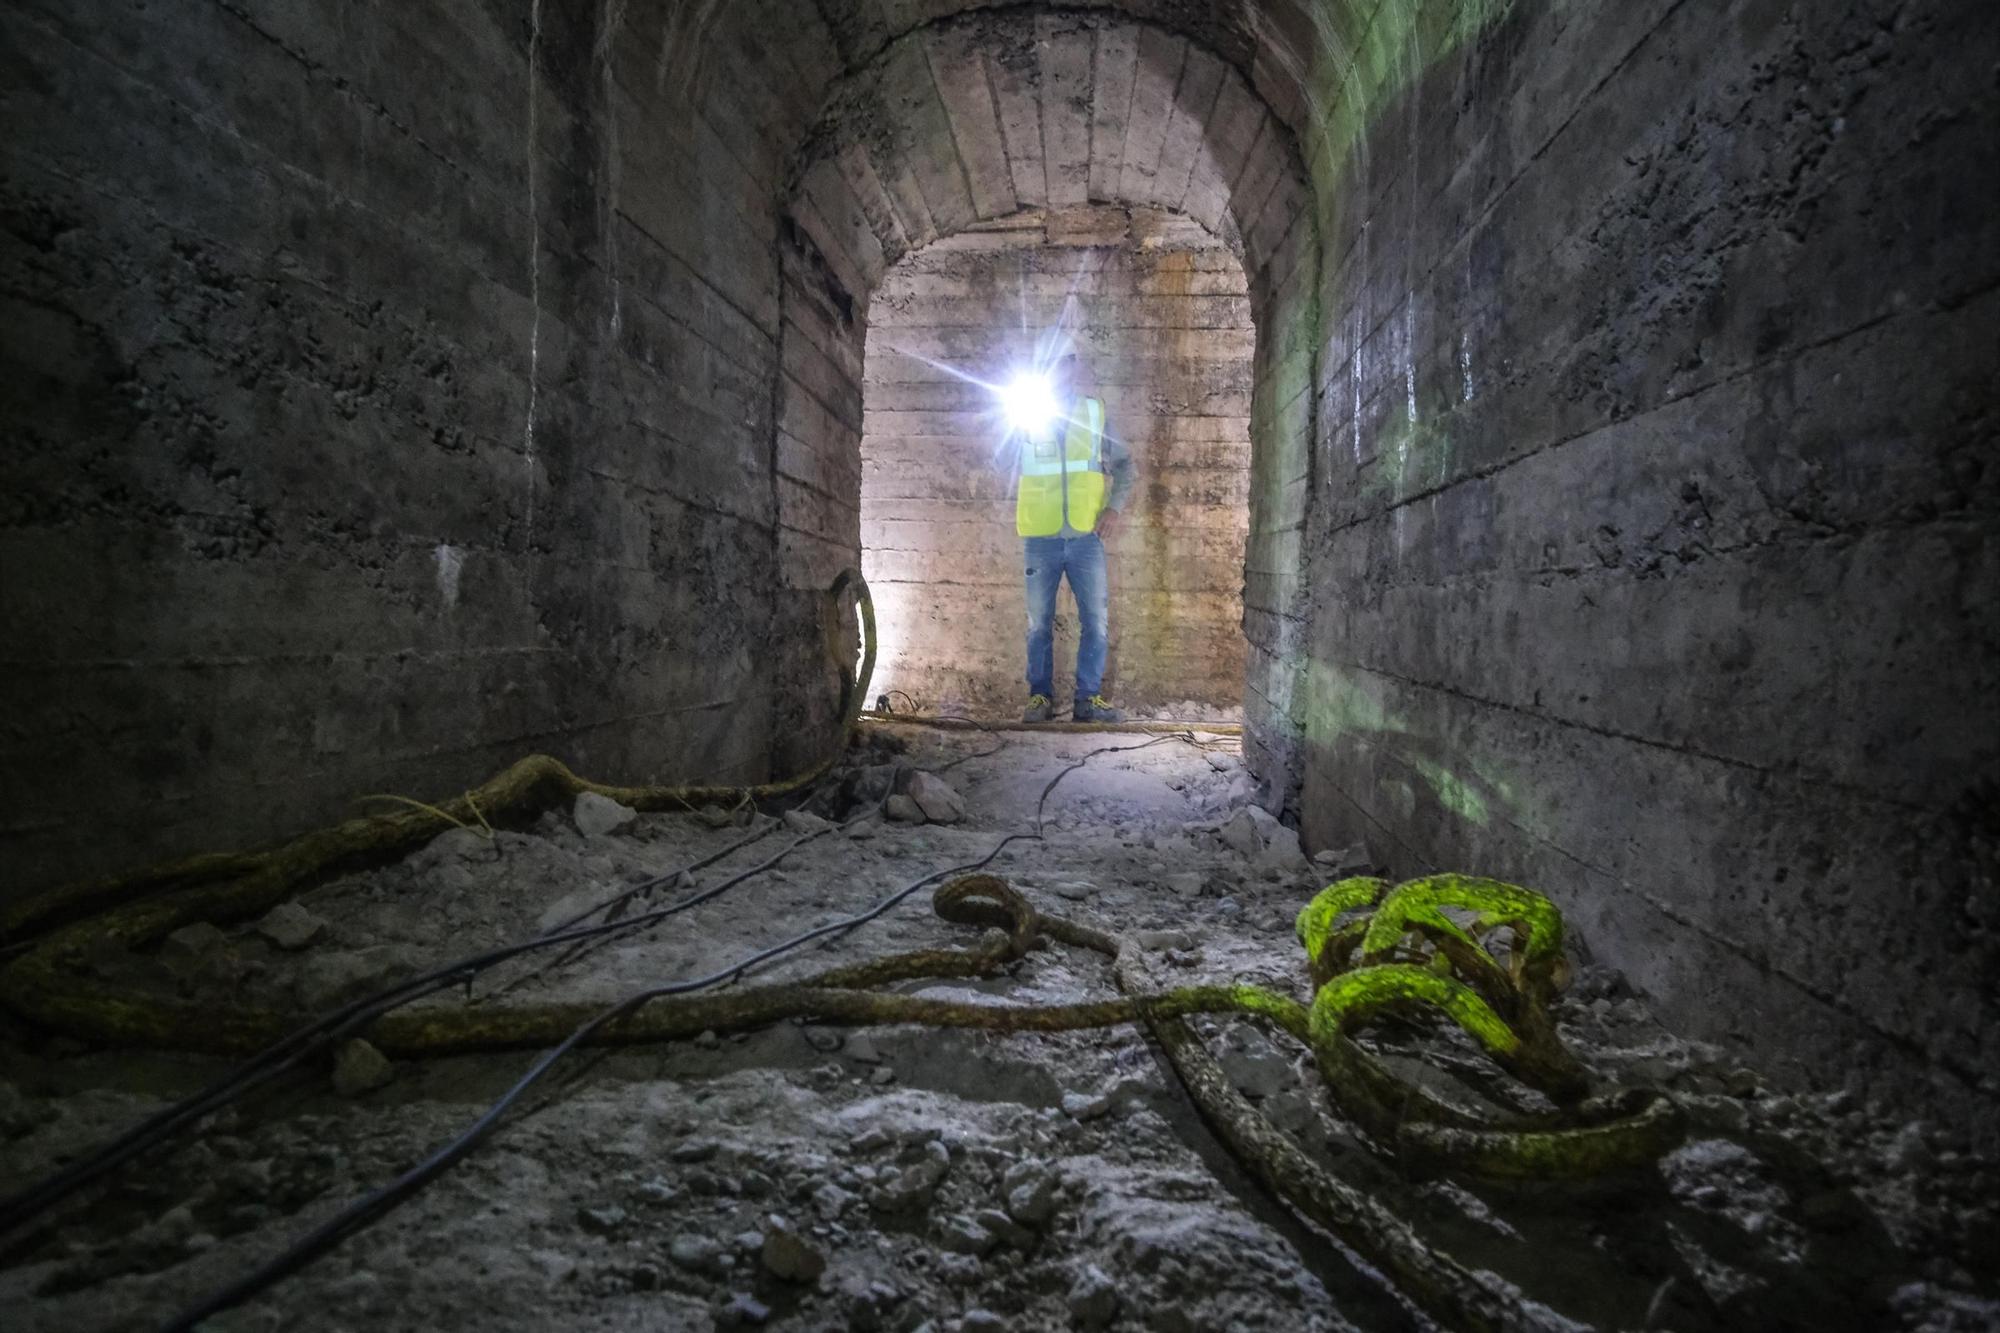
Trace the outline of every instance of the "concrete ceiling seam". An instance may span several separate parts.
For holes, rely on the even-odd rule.
[[[1251,273],[1264,268],[1312,196],[1292,132],[1234,65],[1168,28],[1104,10],[1009,6],[928,22],[882,44],[867,64],[838,80],[787,168],[787,194],[804,227],[866,288],[901,254],[978,221],[1004,217],[1028,205],[1122,204],[1185,213],[1238,249]]]

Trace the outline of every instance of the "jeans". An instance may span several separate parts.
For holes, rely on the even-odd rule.
[[[1108,588],[1104,547],[1095,533],[1069,537],[1024,537],[1024,568],[1027,615],[1027,681],[1031,695],[1053,696],[1053,625],[1059,584],[1066,573],[1079,611],[1081,630],[1075,681],[1075,698],[1086,701],[1101,691],[1108,646]]]

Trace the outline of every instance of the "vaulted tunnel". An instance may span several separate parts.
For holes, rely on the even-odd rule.
[[[1661,1084],[1684,1101],[1703,1171],[1831,1098],[1853,1109],[1830,1141],[1900,1175],[1981,1181],[2000,1098],[1994,127],[2000,27],[1977,0],[485,0],[352,6],[25,0],[2,13],[7,1190],[114,1130],[91,1088],[145,1111],[202,1083],[201,1062],[161,1073],[125,1051],[177,1004],[310,1012],[584,907],[591,883],[691,884],[672,867],[751,833],[856,817],[866,795],[912,820],[785,875],[732,922],[511,983],[563,1002],[608,1001],[773,943],[743,923],[826,922],[874,897],[855,886],[972,864],[997,836],[1033,832],[992,864],[1047,908],[1088,914],[1166,954],[1185,981],[1262,979],[1292,968],[1291,917],[1321,883],[1457,871],[1525,885],[1563,913],[1575,974],[1561,1031],[1592,1033],[1609,1082]],[[794,1057],[760,1036],[662,1057],[760,1138],[713,1182],[714,1234],[790,1217],[758,1251],[595,1261],[581,1289],[502,1282],[496,1325],[817,1321],[858,1327],[1405,1327],[1408,1316],[1263,1195],[1209,1181],[1202,1245],[1246,1236],[1281,1293],[1245,1294],[1214,1263],[1146,1248],[1161,1181],[1065,1176],[1059,1223],[991,1220],[950,1262],[854,1259],[892,1231],[815,1195],[921,1175],[925,1124],[972,1117],[943,1190],[1107,1131],[1093,1112],[1000,1126],[965,1108],[988,1092],[1059,1113],[1080,1069],[1123,1088],[1143,1042],[943,1055],[911,1037],[893,1064],[910,1086],[753,1082]],[[992,724],[1020,714],[1022,594],[1012,478],[983,382],[1062,330],[1081,350],[1139,471],[1124,530],[1107,541],[1113,642],[1106,689],[1139,715],[1227,727],[1086,763],[1097,738],[990,734],[842,711],[878,695]],[[33,1325],[127,1321],[243,1268],[264,1223],[299,1199],[198,1195],[176,1241],[99,1218],[51,1222],[0,1266]],[[1766,1327],[1804,1299],[1782,1263],[1717,1278],[1698,1210],[1602,1245],[1604,1271],[1554,1271],[1448,1225],[1441,1234],[1563,1314],[1599,1326]],[[1855,1274],[1812,1327],[1915,1327],[1937,1309],[1985,1311],[1990,1190],[1965,1224],[1889,1215],[1899,1187],[1826,1168],[1805,1272]],[[684,792],[615,830],[561,814],[448,804],[525,754],[611,784],[748,788],[841,756],[832,779],[756,801]],[[233,897],[256,876],[202,852],[285,845],[303,833],[390,810],[466,825],[410,856],[385,845]],[[878,1181],[800,1167],[801,1124],[868,1117],[908,1137]],[[380,1292],[280,1286],[244,1313],[379,1319]],[[1222,1154],[1189,1113],[1139,1110],[1135,1162]],[[846,693],[855,570],[867,574],[881,649],[867,699]],[[70,925],[122,902],[157,914],[125,963]],[[396,1083],[412,1144],[449,1122],[466,1083]],[[621,1125],[653,1074],[625,1065],[579,1116]],[[1094,1296],[1106,1256],[1167,1253],[1164,1277]],[[1282,1127],[1338,1162],[1360,1140],[1303,1112]],[[1082,998],[1092,984],[1037,962],[1022,983],[1038,1002]],[[264,913],[301,891],[318,927],[281,944]],[[173,915],[187,893],[217,896],[212,940]],[[590,1234],[645,1248],[628,1198]],[[60,984],[138,986],[116,1005],[72,1002]],[[1173,1326],[1146,1292],[1206,1291]],[[1679,1208],[1700,1184],[1685,1156],[1663,1172]],[[1273,1082],[1252,1099],[1277,1121],[1296,1093]]]

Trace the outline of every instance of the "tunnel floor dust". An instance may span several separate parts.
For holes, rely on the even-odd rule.
[[[208,1322],[212,1329],[930,1329],[1393,1329],[1430,1327],[1341,1246],[1294,1219],[1235,1170],[1138,1030],[1016,1035],[783,1024],[755,1032],[581,1056],[536,1090],[497,1137],[394,1213],[250,1303]],[[495,836],[455,829],[395,865],[321,886],[260,923],[180,931],[151,956],[102,958],[102,971],[215,1003],[325,1007],[485,946],[534,935],[608,895],[762,832],[715,866],[656,885],[634,909],[679,899],[797,847],[709,903],[555,963],[536,954],[423,1003],[447,1006],[614,999],[643,986],[706,973],[816,924],[833,923],[927,874],[977,860],[1044,812],[1043,837],[1010,843],[990,866],[1048,909],[1137,937],[1157,972],[1176,981],[1252,981],[1303,997],[1306,979],[1291,920],[1315,887],[1370,862],[1363,844],[1312,862],[1261,812],[1232,741],[875,726],[835,783],[785,818],[711,809],[664,816],[577,808]],[[1572,1188],[1402,1176],[1332,1113],[1301,1050],[1241,1019],[1199,1023],[1238,1087],[1302,1145],[1467,1263],[1496,1271],[1563,1318],[1597,1328],[1972,1329],[2000,1325],[1991,1255],[2000,1252],[1992,1165],[1957,1153],[1924,1124],[1881,1119],[1842,1092],[1785,1092],[1720,1050],[1666,1032],[1615,972],[1585,963],[1557,1011],[1562,1033],[1603,1080],[1664,1086],[1689,1110],[1687,1142],[1643,1176]],[[109,1189],[12,1238],[0,1258],[0,1304],[19,1330],[152,1327],[227,1282],[462,1129],[530,1063],[525,1052],[385,1065],[354,1052],[220,1114],[191,1139],[126,1168]],[[0,1189],[12,1191],[221,1072],[222,1063],[184,1055],[88,1049],[12,1031],[0,1067]],[[752,971],[749,981],[781,980],[895,950],[969,943],[970,930],[936,920],[921,892],[873,922]],[[924,995],[1040,1003],[1112,994],[1105,960],[1056,948],[1034,952],[998,980],[904,983]],[[954,823],[850,820],[898,769],[935,771],[963,807]],[[1374,1039],[1400,1072],[1469,1094],[1448,1072],[1476,1073],[1477,1056],[1451,1034],[1410,1025]]]

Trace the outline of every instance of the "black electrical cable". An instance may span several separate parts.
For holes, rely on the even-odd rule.
[[[805,931],[706,976],[657,986],[633,993],[578,1027],[558,1045],[543,1053],[515,1084],[466,1129],[402,1175],[361,1197],[249,1274],[208,1297],[162,1326],[164,1333],[184,1333],[214,1315],[238,1305],[301,1268],[390,1211],[464,1157],[495,1130],[511,1106],[556,1063],[601,1028],[655,1000],[738,979],[761,964],[819,938],[855,929],[885,913],[925,886],[950,875],[975,872],[990,864],[1010,843],[1041,839],[1047,799],[1063,779],[1099,755],[1144,749],[1173,740],[1204,749],[1210,748],[1189,733],[1163,735],[1136,745],[1104,747],[1090,752],[1057,773],[1044,787],[1038,799],[1033,832],[1008,834],[978,860],[932,872],[882,899],[863,912]]]
[[[13,1230],[191,1122],[222,1107],[289,1070],[304,1059],[395,1008],[466,981],[486,969],[527,952],[646,926],[698,906],[773,864],[808,841],[832,831],[831,827],[801,835],[772,859],[685,900],[636,917],[581,928],[571,925],[622,901],[711,865],[770,834],[775,824],[683,866],[633,886],[536,937],[460,958],[354,1001],[316,1019],[268,1047],[207,1088],[152,1115],[101,1148],[0,1202],[0,1234]]]
[[[798,934],[705,976],[636,991],[573,1030],[561,1043],[541,1054],[526,1072],[469,1127],[402,1175],[353,1202],[260,1267],[177,1316],[161,1328],[179,1333],[239,1304],[296,1271],[384,1215],[464,1157],[495,1130],[514,1103],[564,1056],[607,1024],[632,1013],[653,1000],[703,989],[739,978],[762,963],[823,936],[855,928],[883,914],[925,886],[952,874],[973,872],[991,863],[1008,844],[1040,835],[1010,833],[981,859],[928,874],[881,900],[866,911]]]

